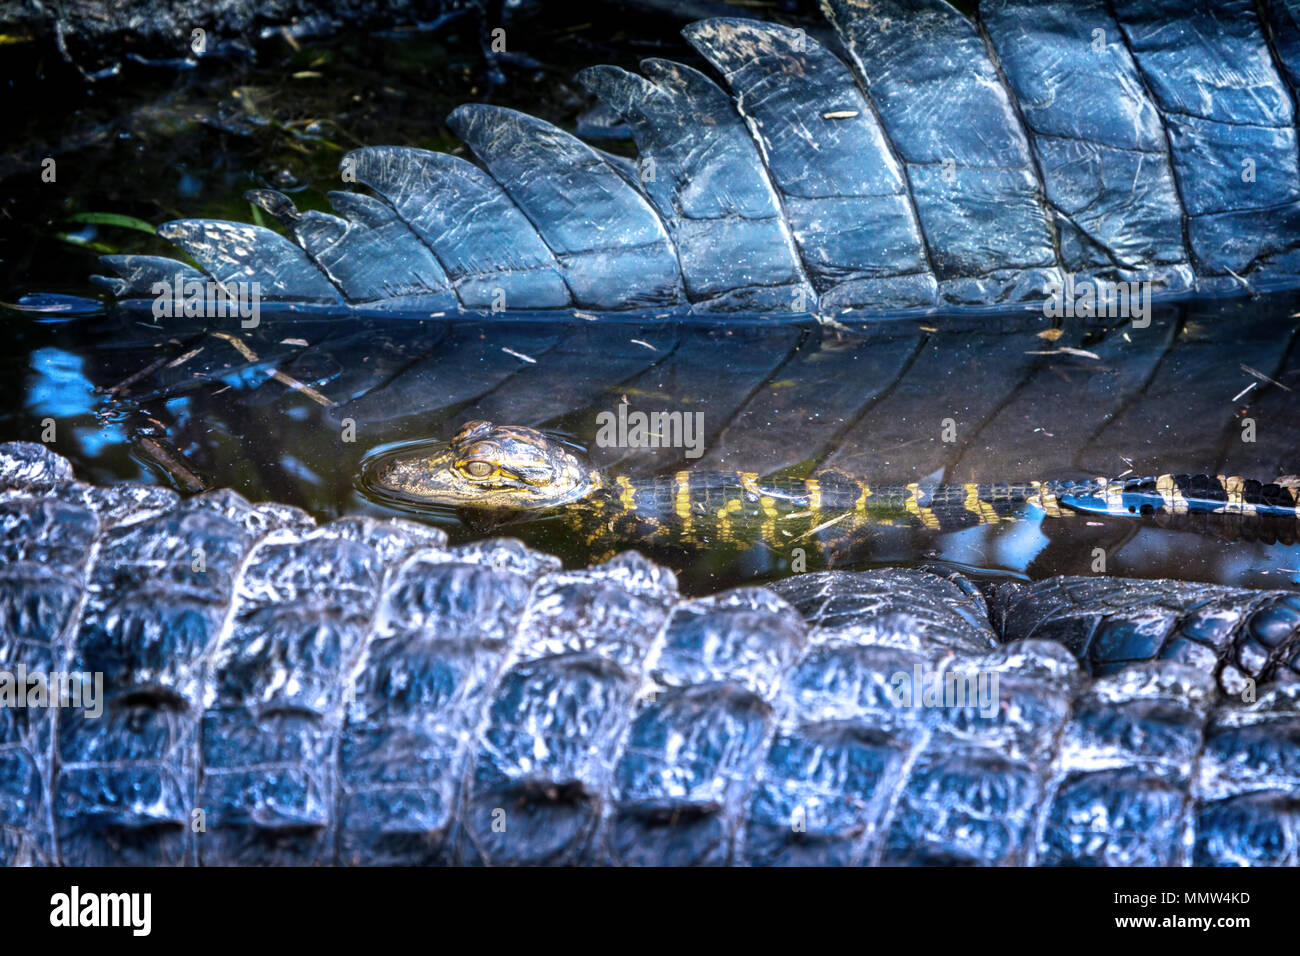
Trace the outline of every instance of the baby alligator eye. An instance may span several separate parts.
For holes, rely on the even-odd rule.
[[[479,478],[486,478],[493,474],[495,470],[494,466],[488,462],[479,460],[468,461],[463,467],[465,471],[470,477]]]

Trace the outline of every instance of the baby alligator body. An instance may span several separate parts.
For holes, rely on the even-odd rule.
[[[831,472],[808,478],[766,477],[743,471],[680,471],[675,474],[640,478],[604,474],[572,447],[533,429],[475,421],[467,423],[447,444],[403,446],[373,454],[364,465],[361,487],[375,498],[409,509],[452,506],[479,522],[558,514],[590,546],[616,548],[648,544],[676,546],[720,545],[785,547],[812,540],[825,544],[848,540],[875,526],[904,525],[945,532],[1039,515],[1054,518],[1075,514],[1180,516],[1213,514],[1284,523],[1300,520],[1300,486],[1288,478],[1270,484],[1234,476],[1168,475],[1141,478],[949,484],[935,482],[877,486],[862,478]]]

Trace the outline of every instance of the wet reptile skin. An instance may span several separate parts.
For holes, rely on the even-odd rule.
[[[1065,578],[979,590],[963,577],[900,569],[798,575],[771,588],[744,588],[688,601],[670,573],[633,553],[578,571],[506,539],[449,549],[441,532],[412,522],[349,518],[321,526],[293,507],[250,504],[229,490],[187,498],[153,486],[92,487],[75,481],[68,463],[37,444],[0,445],[0,667],[101,671],[108,697],[99,720],[76,709],[0,709],[0,860],[11,863],[179,865],[457,863],[1009,864],[1298,864],[1300,754],[1300,598],[1293,592],[1101,578]],[[999,678],[993,706],[901,707],[888,693],[895,676],[916,670]]]
[[[638,148],[636,161],[602,152],[545,121],[489,103],[463,104],[446,121],[476,159],[398,146],[366,147],[342,158],[341,181],[373,190],[329,193],[334,213],[297,209],[289,195],[261,188],[246,197],[284,228],[200,219],[172,220],[157,229],[199,265],[141,255],[107,256],[101,284],[122,301],[149,308],[162,290],[257,282],[261,303],[292,302],[295,308],[396,315],[509,310],[790,315],[1040,307],[1066,289],[1141,282],[1155,296],[1246,294],[1300,284],[1300,170],[1297,166],[1294,96],[1300,85],[1300,16],[1287,0],[983,0],[972,18],[941,0],[825,0],[838,43],[772,23],[724,17],[689,24],[683,35],[714,75],[658,57],[642,61],[639,74],[607,65],[581,71],[576,80],[623,119]]]
[[[844,474],[826,473],[808,479],[764,478],[753,472],[681,471],[670,476],[635,478],[602,474],[573,448],[534,429],[471,420],[444,446],[401,447],[373,455],[363,465],[360,488],[378,499],[417,511],[421,505],[456,506],[481,517],[511,517],[559,513],[574,535],[597,554],[611,555],[621,548],[654,545],[689,547],[765,544],[776,550],[814,541],[826,546],[851,541],[873,526],[909,524],[940,532],[1021,519],[1032,513],[1054,518],[1085,513],[1156,516],[1211,515],[1228,520],[1271,522],[1276,531],[1300,521],[1300,487],[1290,480],[1268,484],[1232,476],[1178,475],[1110,480],[938,485],[879,486]]]

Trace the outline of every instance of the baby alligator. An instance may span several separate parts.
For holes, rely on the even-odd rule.
[[[1272,484],[1230,476],[1164,475],[1158,477],[1010,483],[877,486],[859,478],[827,471],[814,478],[761,478],[756,472],[680,471],[673,475],[638,478],[605,475],[573,448],[534,429],[472,420],[446,444],[417,443],[372,453],[364,464],[360,487],[370,496],[409,510],[451,506],[479,525],[557,514],[591,547],[616,549],[629,543],[676,546],[715,544],[747,547],[760,541],[775,549],[814,539],[823,546],[849,540],[870,526],[907,525],[943,532],[1025,518],[1035,512],[1053,518],[1075,513],[1121,516],[1231,515],[1285,524],[1300,521],[1300,484],[1288,477]]]

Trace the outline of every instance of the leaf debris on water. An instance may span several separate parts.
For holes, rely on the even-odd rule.
[[[324,407],[329,407],[334,404],[330,399],[314,388],[307,385],[278,369],[272,369],[269,373],[269,377],[301,393]],[[261,361],[257,354],[246,344],[241,340],[230,334],[221,332],[209,332],[211,336],[228,342],[249,362],[257,363]]]
[[[537,364],[537,360],[530,356],[506,347],[502,347],[502,351],[525,362],[532,364]]]
[[[1293,391],[1292,388],[1243,363],[1239,366],[1243,371],[1266,383],[1276,385],[1287,391]]]
[[[1231,399],[1232,402],[1236,402],[1258,387],[1259,382],[1251,382]]]
[[[169,369],[175,368],[185,363],[203,351],[203,347],[201,346],[190,351],[168,363],[165,367]]]
[[[1024,354],[1037,355],[1072,355],[1095,360],[1100,360],[1100,356],[1093,352],[1082,349],[1067,346],[1049,350],[1029,350]]]

